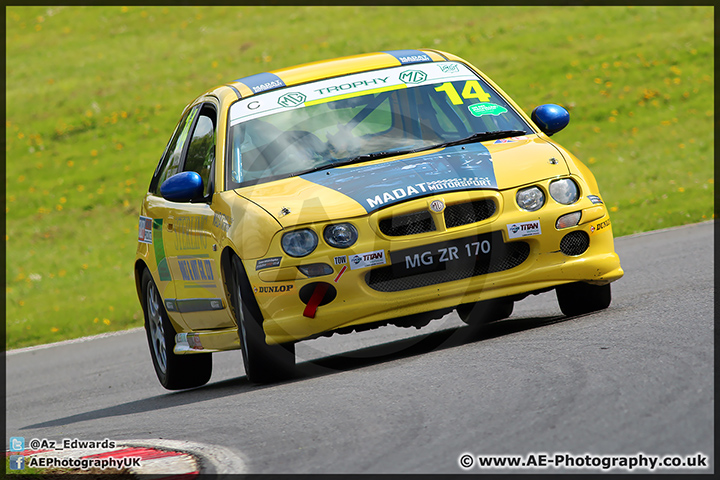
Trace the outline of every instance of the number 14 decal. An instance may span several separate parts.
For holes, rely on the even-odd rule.
[[[482,102],[489,102],[491,95],[485,92],[480,84],[477,80],[471,80],[466,82],[462,91],[462,99],[453,84],[449,82],[444,83],[438,87],[434,88],[437,92],[445,92],[453,105],[460,105],[464,103],[464,99],[471,99],[475,98]]]

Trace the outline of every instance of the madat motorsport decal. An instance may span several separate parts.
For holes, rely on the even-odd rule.
[[[395,50],[393,51],[384,51],[384,53],[387,53],[393,56],[397,59],[404,65],[408,64],[428,62],[432,62],[431,57],[425,53],[418,50]]]
[[[449,147],[438,153],[407,159],[394,160],[378,164],[353,166],[305,174],[302,178],[345,194],[360,203],[369,213],[382,207],[431,193],[472,189],[498,189],[490,153],[481,143],[462,146]]]

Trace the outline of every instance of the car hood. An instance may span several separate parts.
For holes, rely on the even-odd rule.
[[[520,186],[569,173],[565,159],[557,148],[546,140],[533,135],[445,148],[320,171],[237,189],[238,194],[262,207],[284,227],[319,221],[360,216],[390,205],[423,196],[446,192],[473,189],[486,189],[501,190]]]

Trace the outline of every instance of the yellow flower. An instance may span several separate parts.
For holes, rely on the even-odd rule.
[[[58,272],[58,274],[60,277],[64,277],[66,274],[67,273],[66,270],[63,269]]]
[[[86,263],[82,265],[82,268],[85,270],[89,269],[88,268],[88,263],[87,265]]]
[[[74,166],[74,162],[70,160],[68,162],[67,160],[67,165],[68,167],[72,167]]]
[[[67,202],[67,201],[66,197],[61,197],[59,200],[60,203],[63,204]]]
[[[609,209],[613,212],[617,212],[618,211],[618,207],[616,206],[614,206]]]
[[[19,307],[20,305],[21,307],[25,305],[25,302],[23,300],[19,300],[18,303]]]
[[[93,322],[96,323],[100,322],[99,321],[99,318],[97,317],[95,318],[94,318]]]
[[[111,321],[109,319],[105,318],[104,317],[103,322],[106,325],[110,325]]]
[[[59,329],[55,327],[52,327],[51,330],[51,332],[55,333],[59,331]]]
[[[682,187],[679,187],[678,190],[678,192],[682,193],[686,190]]]

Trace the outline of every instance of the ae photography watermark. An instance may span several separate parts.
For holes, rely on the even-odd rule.
[[[640,452],[632,455],[596,455],[587,453],[580,455],[569,453],[530,453],[526,455],[475,455],[471,453],[462,453],[458,459],[458,464],[464,471],[490,469],[570,469],[604,471],[619,470],[626,471],[643,470],[651,472],[666,469],[707,469],[709,465],[708,456],[701,453],[690,455],[650,455]]]
[[[125,468],[141,467],[141,457],[133,457],[127,456],[120,458],[115,458],[110,455],[98,455],[93,458],[92,450],[97,450],[101,452],[116,448],[117,442],[108,439],[98,440],[63,439],[59,441],[43,438],[34,438],[26,442],[24,437],[9,437],[9,451],[12,453],[8,456],[9,470],[18,471],[27,468],[71,468],[85,470],[96,468],[101,470],[110,469],[121,470]],[[86,455],[81,458],[76,458],[57,455],[61,452],[83,450]]]

